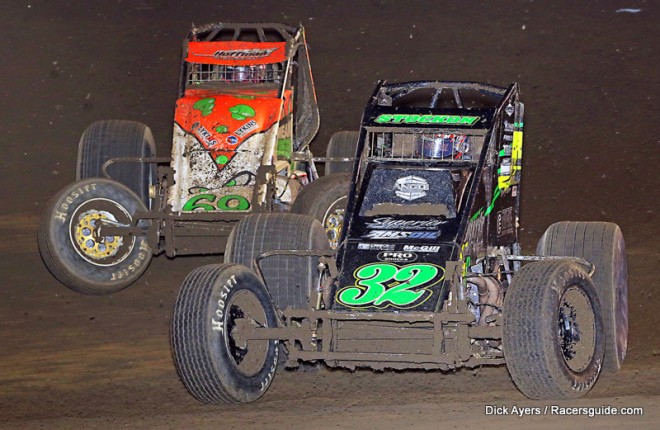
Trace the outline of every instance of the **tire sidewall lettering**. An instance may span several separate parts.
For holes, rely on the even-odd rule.
[[[229,268],[230,272],[223,276],[224,280],[216,284],[210,298],[208,310],[208,329],[211,352],[219,362],[225,363],[229,366],[233,366],[233,360],[230,355],[227,343],[230,335],[226,329],[228,314],[227,304],[231,302],[233,296],[241,289],[245,289],[255,294],[260,301],[270,303],[271,299],[265,289],[258,288],[252,285],[250,277],[256,277],[256,275],[236,272]],[[236,368],[221,370],[226,377],[234,381],[235,385],[251,391],[260,395],[267,390],[275,375],[277,368],[277,359],[279,351],[279,341],[271,341],[266,361],[263,368],[253,376],[245,376]],[[274,309],[271,304],[271,309],[265,309],[268,325],[273,327],[277,326]]]
[[[96,191],[97,187],[97,183],[83,184],[69,192],[66,196],[61,197],[55,206],[52,216],[53,219],[58,221],[62,224],[67,224],[68,217],[72,215],[69,212],[70,208],[73,212],[80,205],[77,205],[72,208],[72,204],[85,194]]]
[[[68,185],[50,205],[45,218],[48,224],[47,235],[51,253],[58,255],[59,264],[75,278],[90,285],[86,288],[102,291],[116,285],[129,284],[146,269],[151,258],[152,252],[145,237],[135,237],[135,243],[125,259],[113,265],[101,266],[91,263],[82,257],[75,248],[70,235],[70,230],[72,219],[77,210],[88,201],[96,199],[105,199],[121,206],[131,215],[141,208],[141,202],[121,185],[113,181],[100,179],[85,179]]]

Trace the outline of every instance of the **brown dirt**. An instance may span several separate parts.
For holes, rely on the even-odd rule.
[[[249,428],[462,428],[466,427],[555,428],[560,425],[589,428],[651,428],[660,421],[659,296],[653,293],[660,265],[659,182],[654,163],[658,158],[658,56],[655,43],[660,37],[658,6],[649,1],[581,3],[569,2],[397,2],[384,0],[341,2],[182,2],[154,0],[101,2],[38,0],[5,4],[1,18],[4,106],[1,123],[0,193],[5,203],[0,213],[0,428],[214,428],[219,426]],[[572,402],[539,402],[526,399],[516,390],[504,367],[450,373],[345,371],[280,372],[267,395],[254,405],[215,407],[199,405],[186,392],[175,373],[169,347],[169,323],[175,295],[185,275],[198,265],[217,261],[217,257],[156,258],[142,279],[124,292],[102,298],[77,295],[58,284],[45,269],[36,250],[36,225],[48,198],[73,179],[78,137],[88,123],[108,118],[140,120],[152,126],[161,155],[168,153],[180,41],[191,24],[217,20],[302,22],[306,26],[323,124],[315,145],[320,154],[333,130],[356,128],[364,105],[376,80],[447,79],[480,80],[502,85],[518,80],[527,106],[522,244],[529,251],[548,224],[561,219],[614,221],[621,225],[627,240],[630,276],[630,350],[625,366],[617,375],[604,375],[586,398]],[[485,405],[542,407],[551,405],[644,407],[644,416],[488,416]],[[615,13],[621,7],[640,8],[640,13]]]

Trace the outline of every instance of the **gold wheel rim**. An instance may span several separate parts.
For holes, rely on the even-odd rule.
[[[88,257],[95,260],[105,259],[116,255],[123,242],[121,236],[111,236],[99,237],[97,233],[97,227],[101,220],[116,221],[115,217],[104,211],[99,211],[91,210],[81,215],[74,231],[74,240],[82,252]]]

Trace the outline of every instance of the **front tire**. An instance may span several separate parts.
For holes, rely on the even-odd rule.
[[[39,249],[43,260],[50,271],[60,282],[69,288],[80,293],[97,295],[113,293],[127,287],[134,282],[143,274],[152,258],[152,252],[144,237],[99,237],[97,233],[99,222],[103,220],[122,225],[131,225],[134,212],[146,210],[143,202],[128,188],[114,181],[98,178],[91,178],[72,183],[63,189],[51,199],[40,223],[38,234]]]
[[[553,256],[570,256],[581,257],[595,265],[595,271],[592,278],[603,310],[603,321],[605,332],[605,354],[603,367],[605,371],[612,373],[619,370],[625,358],[628,338],[627,266],[625,242],[620,228],[615,223],[599,222],[559,222],[549,226],[537,245],[537,254]]]
[[[245,327],[277,327],[277,318],[266,288],[257,276],[244,266],[232,264],[202,266],[192,271],[186,278],[176,300],[172,321],[172,345],[175,363],[179,375],[187,390],[199,401],[209,404],[254,402],[266,392],[272,381],[277,368],[278,356],[278,340],[245,340]]]
[[[514,277],[505,297],[503,313],[503,347],[508,370],[517,387],[526,396],[533,399],[565,399],[581,397],[589,391],[597,379],[603,362],[604,340],[599,300],[590,278],[581,266],[567,260],[548,260],[526,264]]]

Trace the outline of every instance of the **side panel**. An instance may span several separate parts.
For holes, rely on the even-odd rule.
[[[467,265],[487,255],[490,247],[497,246],[509,246],[518,241],[518,234],[517,230],[519,210],[521,162],[522,158],[522,125],[523,105],[518,100],[517,86],[502,103],[495,117],[495,127],[491,135],[480,181],[476,185],[476,193],[470,209],[461,250],[461,258]]]
[[[515,99],[505,107],[500,133],[502,138],[498,147],[497,168],[497,190],[499,197],[494,206],[493,214],[490,218],[489,233],[490,242],[495,246],[508,246],[518,241],[518,229],[521,171],[522,165],[523,125],[524,105]]]

